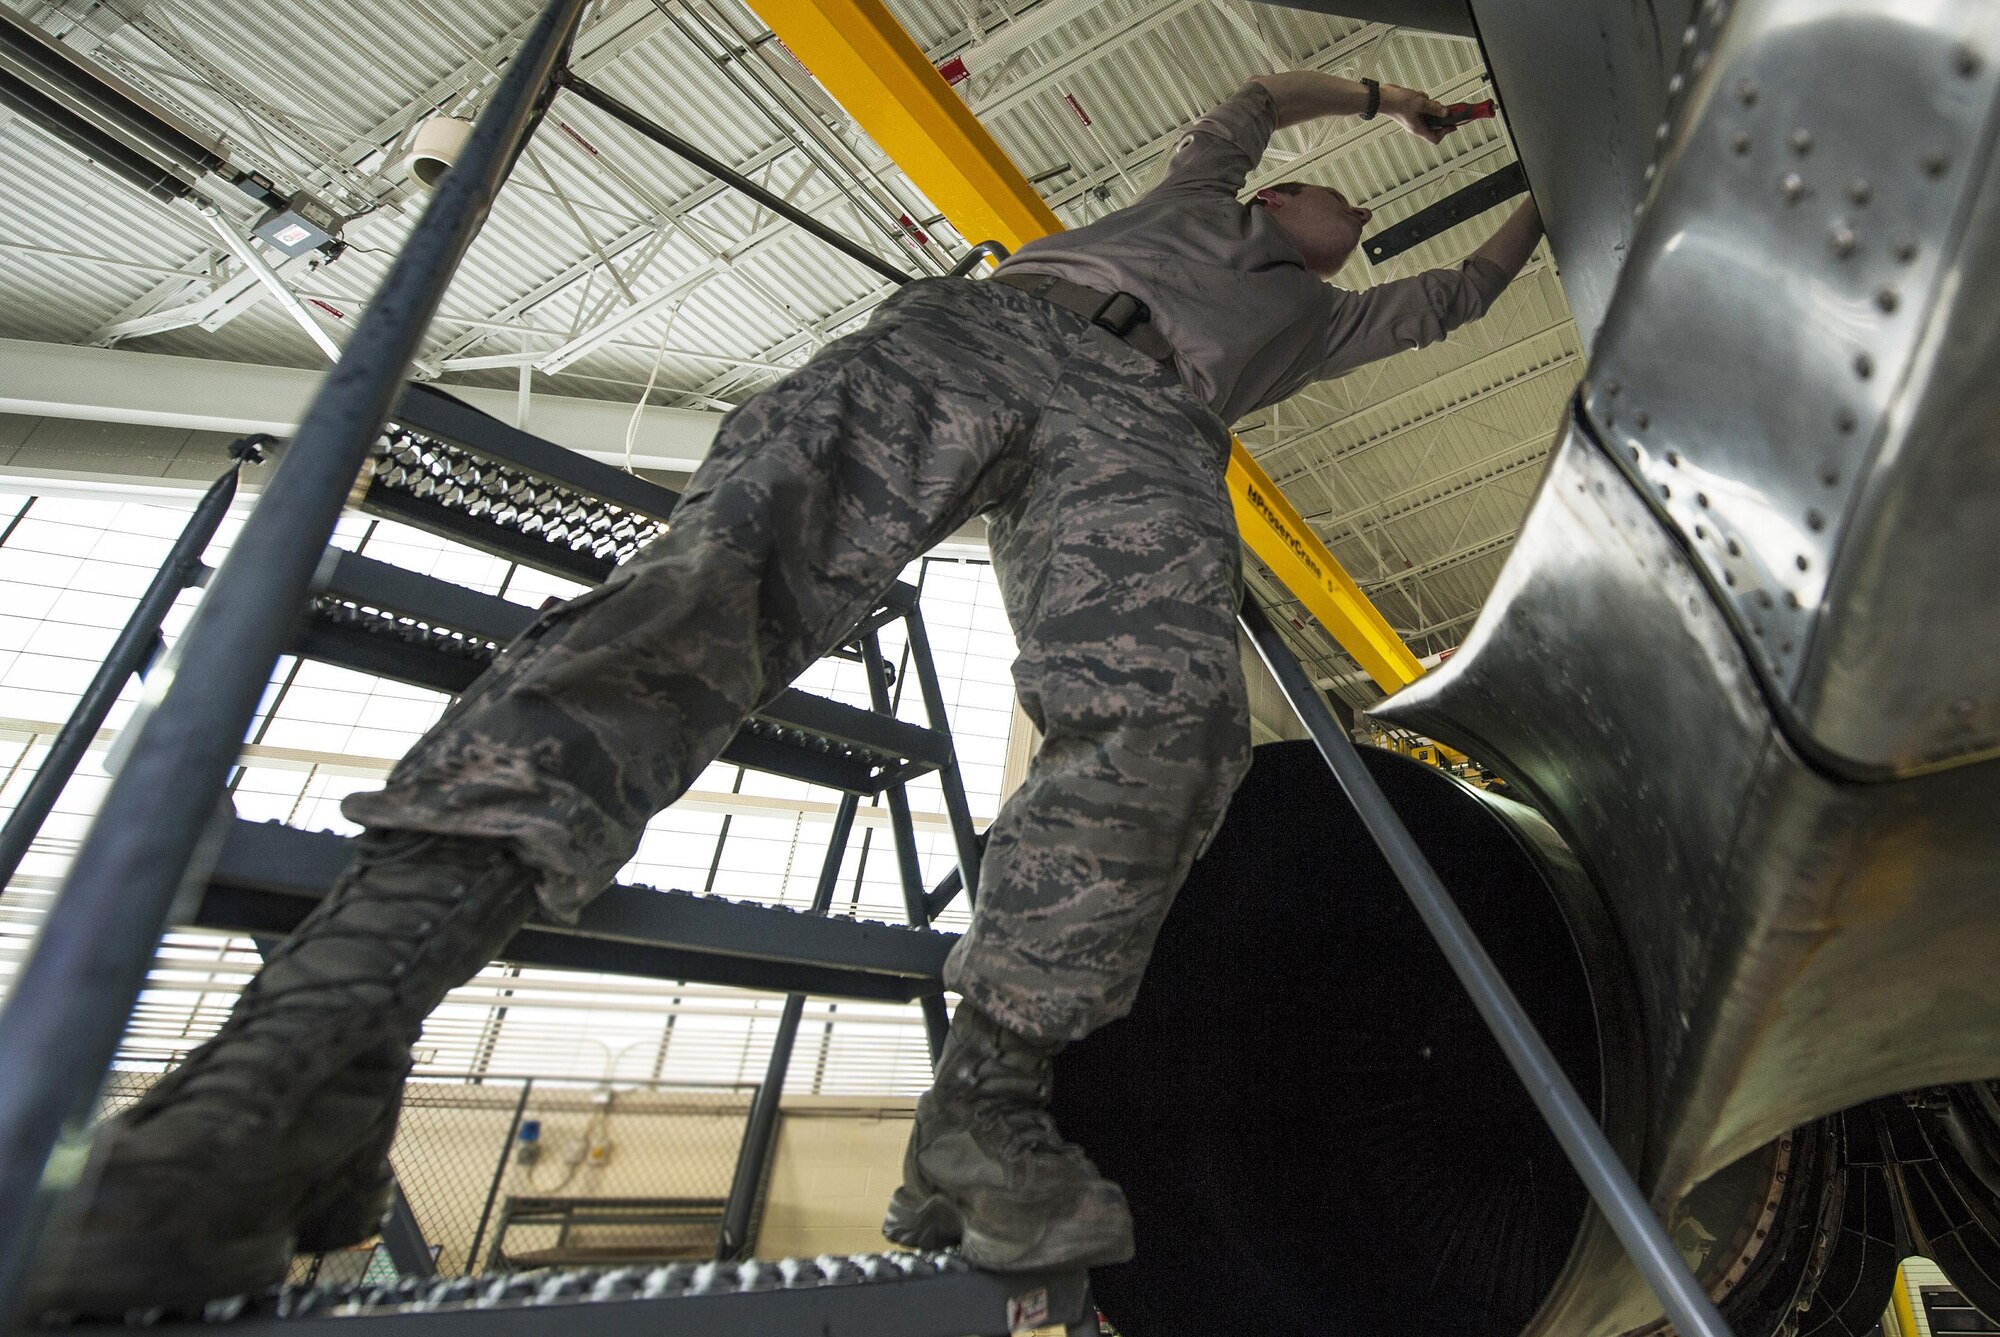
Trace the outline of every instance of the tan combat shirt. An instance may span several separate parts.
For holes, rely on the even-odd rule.
[[[1307,269],[1299,249],[1264,209],[1238,203],[1238,195],[1275,131],[1275,106],[1269,91],[1253,83],[1195,123],[1177,147],[1163,181],[1132,205],[1084,226],[1026,243],[1001,268],[1049,274],[1107,292],[1126,291],[1148,304],[1155,325],[1174,347],[1181,376],[1228,424],[1319,381],[1400,351],[1435,343],[1456,327],[1481,317],[1508,282],[1499,265],[1477,259],[1355,292],[1334,287]]]

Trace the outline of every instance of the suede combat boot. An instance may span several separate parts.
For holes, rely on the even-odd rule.
[[[1102,1177],[1080,1149],[1060,1138],[1049,1112],[1053,1060],[1061,1044],[1036,1042],[1009,1031],[968,1003],[960,1003],[939,1062],[934,1087],[921,1098],[905,1159],[904,1182],[892,1198],[883,1233],[892,1241],[925,1251],[956,1246],[969,1263],[982,1269],[1010,1272],[1111,1265],[1133,1257],[1133,1226],[1122,1190]]]
[[[414,1042],[427,1015],[447,993],[486,965],[534,911],[536,875],[503,841],[380,831],[359,839],[357,858],[323,903],[270,955],[219,1033],[166,1076],[135,1106],[103,1124],[95,1136],[82,1200],[44,1256],[31,1283],[30,1312],[114,1316],[136,1309],[181,1309],[281,1282],[293,1254],[351,1246],[376,1234],[387,1206],[391,1181],[388,1161]]]

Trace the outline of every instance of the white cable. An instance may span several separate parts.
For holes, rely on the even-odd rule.
[[[669,310],[658,340],[647,380],[627,426],[624,442],[624,467],[627,473],[634,473],[633,456],[637,430],[651,391],[655,385],[668,337],[682,308],[700,288],[701,283],[697,283]]]

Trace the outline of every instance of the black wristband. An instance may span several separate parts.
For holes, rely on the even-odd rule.
[[[1366,88],[1368,95],[1367,105],[1361,113],[1361,120],[1373,120],[1379,112],[1381,100],[1381,84],[1373,78],[1364,78],[1359,81]]]

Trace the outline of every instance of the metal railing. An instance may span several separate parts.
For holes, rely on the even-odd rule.
[[[500,79],[466,144],[363,313],[345,356],[323,379],[284,458],[176,648],[148,681],[147,712],[0,1018],[0,1156],[0,1315],[13,1313],[53,1198],[82,1171],[90,1110],[177,893],[213,854],[218,795],[362,463],[379,434],[446,288],[549,98],[586,0],[550,0]]]
[[[549,0],[357,326],[344,356],[323,380],[280,466],[182,637],[150,676],[125,756],[0,1015],[0,1070],[28,1077],[0,1084],[0,1316],[12,1312],[52,1203],[82,1173],[95,1099],[178,892],[206,882],[227,828],[223,786],[277,657],[285,650],[338,517],[383,430],[443,292],[539,118],[563,84],[761,200],[760,189],[564,72],[565,57],[586,0]],[[127,677],[152,656],[160,616],[200,567],[198,557],[233,492],[234,472],[212,489],[5,833],[4,851],[25,848]],[[790,995],[765,1083],[752,1103],[717,1251],[727,1258],[744,1254],[775,1134],[778,1100],[804,1000]],[[925,896],[902,771],[886,782],[910,922],[921,927],[960,890],[975,896],[979,848],[949,742],[940,774],[962,874]],[[898,615],[908,621],[918,682],[933,731],[948,728],[919,613],[898,607],[856,629],[850,656],[867,662],[876,711],[895,711],[875,630]],[[910,278],[811,219],[779,212],[894,282]],[[824,914],[852,815],[847,810],[813,909]],[[934,1055],[946,1027],[942,999],[924,999],[926,1027]],[[1002,251],[989,245],[971,251],[965,268]],[[612,532],[624,552],[645,536]]]
[[[129,679],[145,674],[161,650],[161,627],[180,592],[205,582],[210,572],[200,559],[234,500],[243,464],[262,462],[261,439],[252,437],[237,442],[230,448],[237,461],[204,493],[149,586],[126,621],[112,647],[51,744],[49,751],[0,831],[0,889],[9,885],[63,790],[83,760]]]

